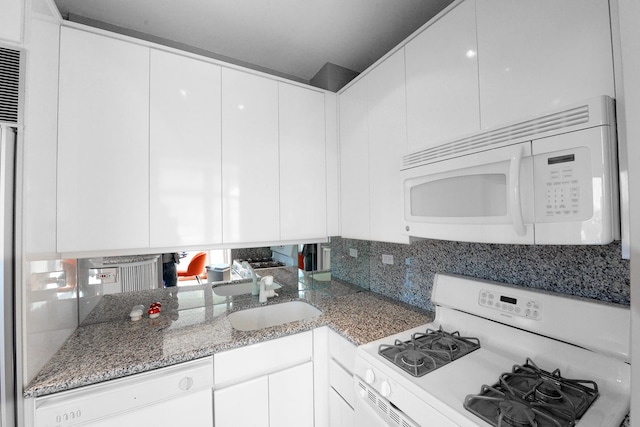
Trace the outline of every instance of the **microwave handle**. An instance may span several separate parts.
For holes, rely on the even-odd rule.
[[[523,147],[518,147],[515,154],[512,157],[510,162],[509,183],[510,203],[513,225],[517,235],[522,236],[526,235],[526,230],[523,219],[521,205],[520,176],[520,171],[523,154]]]

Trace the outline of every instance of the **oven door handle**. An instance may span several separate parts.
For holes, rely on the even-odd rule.
[[[509,178],[510,206],[513,226],[517,235],[522,236],[526,235],[526,228],[524,224],[521,205],[520,173],[523,154],[523,146],[518,146],[510,161]]]

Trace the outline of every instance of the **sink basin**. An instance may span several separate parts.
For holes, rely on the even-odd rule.
[[[250,294],[252,291],[253,282],[243,282],[236,284],[231,284],[218,286],[213,288],[214,293],[219,296],[234,296],[246,294]],[[275,282],[272,286],[273,289],[279,289],[281,286]]]
[[[252,331],[296,321],[308,319],[316,317],[322,314],[322,312],[306,302],[300,301],[292,301],[288,302],[275,304],[233,312],[227,317],[234,329],[242,331]]]

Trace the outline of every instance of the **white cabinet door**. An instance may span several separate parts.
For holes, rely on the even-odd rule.
[[[340,173],[339,166],[340,162],[338,126],[338,120],[337,95],[332,93],[325,93],[326,150],[327,198],[327,232],[328,236],[336,236],[340,235]]]
[[[402,234],[403,196],[403,188],[400,177],[402,158],[407,148],[405,78],[404,50],[401,49],[370,72],[365,78],[368,82],[369,93],[368,104],[369,153],[370,217],[370,240],[403,243],[409,243],[409,237]]]
[[[184,425],[188,419],[188,427],[211,427],[213,424],[213,410],[212,393],[210,389],[207,389],[148,406],[105,419],[91,422],[90,427],[132,426],[137,425],[143,426],[151,423],[155,427],[172,427]]]
[[[279,165],[280,175],[280,239],[284,241],[300,239],[321,238],[327,236],[327,206],[325,148],[325,109],[323,93],[279,82],[279,143],[280,161]]]
[[[314,423],[313,384],[313,365],[311,361],[307,363],[282,371],[269,375],[269,415],[270,427],[287,427],[291,426],[302,427],[312,427]]]
[[[25,129],[23,188],[24,193],[23,204],[23,251],[32,259],[48,258],[56,253],[56,162],[57,138],[58,80],[60,25],[56,23],[35,19],[31,20],[30,38],[29,65],[26,76]]]
[[[279,184],[278,119],[278,82],[261,77],[225,68],[222,72],[222,157],[224,161],[222,166],[223,186],[223,243],[258,242],[271,242],[278,241],[280,236],[279,223]]]
[[[475,0],[468,0],[456,7],[430,26],[406,45],[407,125],[409,151],[415,151],[421,148],[437,145],[450,139],[480,130],[477,52],[475,16]]]
[[[229,387],[214,391],[214,418],[216,427],[235,427],[240,426],[263,427],[269,427],[269,381],[267,376],[263,376],[258,378]]]
[[[350,427],[354,426],[354,409],[350,406],[347,403],[334,389],[330,389],[329,394],[329,403],[330,427]]]
[[[367,81],[365,76],[340,94],[339,101],[340,155],[341,169],[340,180],[341,202],[341,237],[368,240],[370,236],[369,223],[369,171],[368,158],[369,154],[368,143],[367,90]]]
[[[57,204],[57,246],[59,252],[145,248],[149,245],[149,49],[122,41],[64,27],[61,30]]]
[[[600,95],[614,96],[611,35],[608,0],[547,0],[520,2],[508,0],[477,0],[477,29],[478,39],[482,128],[490,128],[503,123],[530,117],[558,107]]]
[[[190,245],[222,243],[221,152],[221,71],[219,66],[161,51],[151,50],[150,139],[150,247],[176,247]]]
[[[24,11],[24,6],[27,2],[20,0],[0,0],[0,39],[6,40],[18,43],[22,41],[22,34]]]

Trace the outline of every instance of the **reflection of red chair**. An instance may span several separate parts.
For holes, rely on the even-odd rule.
[[[186,270],[177,270],[178,280],[182,281],[187,280],[192,280],[194,277],[201,284],[200,278],[204,276],[205,272],[206,254],[205,252],[200,252],[194,256],[190,262]]]

